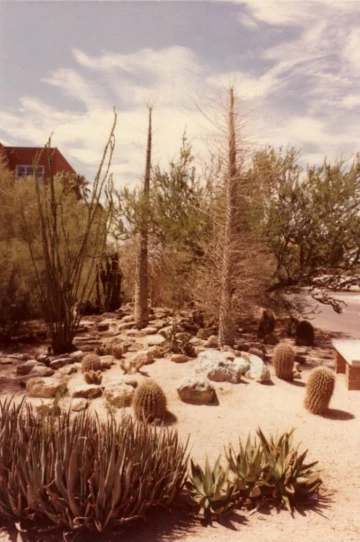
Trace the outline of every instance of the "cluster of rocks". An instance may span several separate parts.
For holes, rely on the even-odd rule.
[[[173,328],[174,315],[171,310],[159,308],[154,310],[148,327],[140,330],[136,329],[132,313],[132,307],[124,307],[116,313],[111,313],[83,319],[74,343],[79,350],[62,356],[52,356],[46,351],[39,351],[33,357],[26,355],[0,356],[0,364],[16,364],[16,376],[20,385],[26,387],[26,392],[29,397],[48,399],[55,399],[67,395],[71,397],[73,410],[80,410],[87,407],[89,399],[103,396],[108,403],[115,407],[127,406],[131,403],[137,381],[128,377],[142,371],[142,367],[163,357],[162,348],[169,333]],[[190,339],[197,357],[196,363],[190,372],[182,378],[177,387],[177,391],[181,401],[198,404],[206,404],[216,402],[216,391],[213,383],[221,382],[240,383],[246,378],[262,384],[270,381],[270,372],[267,364],[272,354],[272,347],[255,340],[253,335],[244,333],[234,348],[227,347],[219,348],[216,335],[211,335],[204,339],[201,316],[194,310],[194,314],[187,312],[176,316],[177,330],[199,334]],[[100,355],[102,370],[107,370],[116,362],[123,371],[123,376],[120,381],[102,385],[83,383],[69,388],[68,384],[71,376],[79,372],[83,356],[90,351],[102,351],[107,346],[121,341],[123,354],[118,361],[111,355]],[[172,353],[167,357],[175,363],[186,363],[191,358],[181,353]],[[298,348],[296,361],[303,364],[309,355],[308,348]]]

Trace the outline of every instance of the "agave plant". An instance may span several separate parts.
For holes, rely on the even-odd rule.
[[[217,518],[235,505],[234,492],[234,486],[229,479],[229,469],[224,470],[220,464],[221,455],[219,456],[212,469],[207,456],[204,470],[197,464],[191,460],[191,474],[187,483],[191,499],[197,510],[202,512],[206,522],[211,522],[212,519]]]
[[[187,474],[187,444],[181,445],[176,431],[163,428],[157,430],[124,417],[120,423],[111,418],[102,424],[96,416],[85,411],[71,419],[70,412],[48,418],[36,416],[32,408],[24,403],[17,405],[8,402],[0,403],[0,515],[12,520],[26,522],[27,527],[34,528],[41,523],[73,530],[110,531],[138,518],[154,507],[168,507],[182,490]]]
[[[244,498],[253,498],[261,496],[261,489],[260,485],[263,471],[265,466],[265,457],[261,445],[256,440],[252,441],[249,434],[245,446],[239,438],[239,451],[237,454],[231,445],[225,450],[226,456],[230,470],[235,475],[234,484],[240,495]]]
[[[260,439],[263,451],[265,464],[264,470],[260,482],[260,486],[262,494],[270,496],[280,505],[284,504],[291,514],[299,503],[307,500],[311,494],[316,494],[322,483],[320,476],[320,471],[313,468],[319,462],[305,463],[305,460],[308,450],[299,454],[299,446],[293,447],[293,435],[294,429],[285,433],[279,437],[271,437],[267,440],[260,428],[256,431]]]

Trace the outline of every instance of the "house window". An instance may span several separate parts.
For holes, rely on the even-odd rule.
[[[16,168],[16,178],[18,179],[25,178],[30,176],[34,176],[34,166],[26,165],[17,165]],[[44,178],[44,166],[39,165],[36,169],[37,169],[37,174],[38,178]]]

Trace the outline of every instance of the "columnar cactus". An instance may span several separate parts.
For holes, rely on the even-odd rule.
[[[133,400],[133,406],[136,418],[143,421],[151,422],[157,419],[163,419],[166,414],[166,397],[162,389],[156,382],[150,380],[144,382],[136,389]]]
[[[293,348],[289,344],[285,343],[281,343],[274,349],[273,360],[273,364],[275,369],[275,373],[278,378],[289,381],[293,379],[293,370],[294,366],[295,352]]]
[[[316,368],[310,373],[306,389],[306,396],[304,402],[304,406],[313,414],[323,414],[327,409],[335,387],[335,375],[333,371],[325,366],[321,366]]]
[[[90,353],[86,355],[85,355],[82,361],[82,373],[86,373],[90,371],[101,371],[102,369],[101,361],[98,355],[94,353]]]

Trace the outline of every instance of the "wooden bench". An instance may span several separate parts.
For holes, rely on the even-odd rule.
[[[335,373],[342,373],[346,375],[347,390],[360,390],[360,340],[350,339],[335,339],[331,341],[336,352],[336,358]]]

